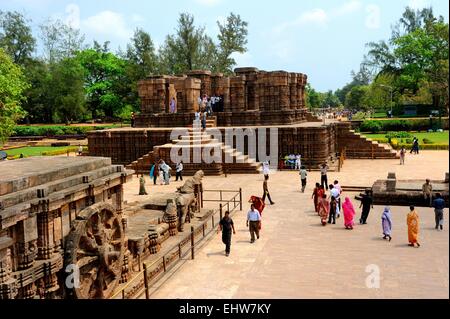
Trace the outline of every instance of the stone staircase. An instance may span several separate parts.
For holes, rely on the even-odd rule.
[[[211,117],[207,117],[206,122],[206,128],[210,128],[217,127],[217,117],[215,116],[209,116]],[[193,124],[192,124],[187,127],[189,128],[193,128]],[[201,126],[201,120],[199,126],[200,128]]]
[[[138,174],[147,174],[155,161],[162,159],[173,168],[172,174],[175,175],[175,167],[176,163],[172,162],[171,157],[172,150],[176,147],[179,154],[189,154],[190,161],[183,163],[185,175],[192,175],[200,169],[204,171],[206,175],[239,174],[257,174],[261,172],[261,164],[254,159],[219,141],[208,134],[207,130],[204,132],[190,128],[188,130],[189,134],[180,136],[178,139],[172,141],[171,143],[154,147],[154,150],[128,165],[127,168],[133,169]],[[204,153],[220,157],[220,161],[215,161],[212,163],[205,163]]]
[[[391,159],[400,158],[396,151],[391,148],[390,145],[380,143],[369,138],[367,138],[358,133],[353,130],[348,130],[344,137],[346,141],[346,154],[347,158],[356,159]]]

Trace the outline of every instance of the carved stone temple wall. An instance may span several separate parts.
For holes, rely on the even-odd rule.
[[[64,298],[65,291],[64,287],[65,279],[64,273],[68,259],[81,267],[90,263],[98,263],[100,259],[98,246],[106,244],[98,229],[106,231],[115,230],[111,237],[122,235],[121,219],[123,195],[123,184],[132,176],[121,166],[111,164],[111,158],[76,157],[34,157],[0,163],[0,254],[0,299]],[[123,250],[116,246],[110,250]],[[93,240],[88,245],[86,238]]]
[[[306,122],[305,96],[304,92],[307,81],[307,76],[300,73],[291,73],[283,71],[268,72],[259,70],[255,68],[241,68],[235,70],[235,76],[226,77],[221,74],[212,74],[208,71],[193,71],[184,76],[177,77],[161,76],[147,78],[138,83],[139,93],[142,102],[141,112],[136,121],[137,127],[181,127],[192,124],[192,114],[199,110],[198,98],[205,95],[221,97],[223,102],[223,112],[216,113],[218,126],[243,125],[282,125]],[[177,101],[177,114],[169,114],[169,103],[174,96]]]
[[[162,158],[169,164],[174,165],[165,154],[170,153],[170,145],[176,137],[171,136],[172,128],[192,128],[195,112],[199,110],[198,98],[207,95],[221,98],[219,110],[208,121],[223,133],[228,128],[242,129],[255,128],[278,128],[278,150],[280,158],[290,154],[301,154],[304,164],[315,169],[319,163],[330,161],[336,153],[346,150],[347,158],[393,158],[397,156],[393,150],[375,142],[368,140],[352,131],[349,123],[336,121],[325,124],[306,110],[305,89],[307,78],[306,74],[281,71],[268,72],[252,68],[238,68],[231,77],[199,70],[180,76],[159,76],[146,78],[138,83],[139,95],[141,99],[141,112],[136,119],[136,128],[127,128],[88,132],[89,155],[111,157],[113,163],[128,165],[137,171],[146,173],[155,159]],[[205,165],[191,166],[190,171],[194,172],[198,169],[204,170],[206,174],[219,174],[225,170],[246,173],[254,172],[254,165],[241,166],[232,164],[236,167],[220,167],[216,165],[210,169]],[[171,113],[169,107],[172,98],[176,99],[177,109],[175,113]],[[224,143],[223,147],[236,148],[236,143],[229,144],[223,139],[218,143]],[[248,144],[246,139],[243,154],[248,157]],[[186,136],[187,139],[195,140],[194,136]],[[249,159],[260,161],[256,156]]]

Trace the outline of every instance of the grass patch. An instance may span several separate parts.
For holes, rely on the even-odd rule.
[[[51,156],[65,154],[69,151],[70,152],[76,152],[79,148],[76,146],[50,147],[51,146],[26,146],[28,147],[17,148],[8,150],[4,150],[7,154],[9,158],[18,158],[22,153],[25,157],[42,156]]]
[[[413,137],[417,137],[419,140],[419,144],[423,144],[423,139],[425,138],[431,141],[435,144],[444,144],[448,145],[449,143],[449,131],[446,131],[442,132],[410,132],[410,133]],[[380,134],[362,133],[360,133],[366,137],[376,140],[387,140],[386,135],[386,133]],[[398,137],[397,140],[399,140]]]

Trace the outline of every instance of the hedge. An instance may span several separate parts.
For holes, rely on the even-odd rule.
[[[419,148],[419,150],[449,150],[449,145],[445,144],[421,144]],[[400,147],[405,147],[405,149],[411,149],[413,144],[401,143],[396,142],[398,141],[392,140],[390,144],[396,150],[398,150],[402,148]]]
[[[95,130],[100,130],[119,127],[116,125],[110,125],[108,126],[17,126],[14,128],[14,132],[13,136],[45,136],[68,135],[83,135],[90,131]]]
[[[406,120],[366,120],[362,122],[359,128],[359,131],[364,132],[368,132],[375,133],[391,131],[427,131],[430,127],[430,119],[408,119]],[[448,118],[443,118],[441,123],[443,129],[448,129]],[[437,119],[433,119],[433,126],[436,126],[439,120]]]

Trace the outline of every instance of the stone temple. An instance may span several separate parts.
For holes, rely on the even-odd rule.
[[[278,128],[278,159],[290,154],[302,154],[302,163],[311,168],[316,168],[321,163],[334,161],[336,154],[345,150],[347,158],[395,158],[396,154],[392,149],[369,140],[352,131],[349,123],[334,121],[324,122],[307,111],[305,100],[305,89],[307,78],[306,74],[281,71],[267,72],[252,68],[237,68],[232,76],[225,76],[207,71],[193,71],[183,76],[159,76],[146,78],[138,83],[139,93],[141,100],[141,113],[137,115],[135,128],[114,129],[89,133],[89,155],[110,157],[115,164],[127,165],[138,173],[147,173],[155,160],[164,159],[169,165],[174,165],[170,158],[170,152],[175,145],[192,150],[196,147],[219,147],[223,159],[227,154],[233,161],[208,163],[185,163],[185,173],[190,175],[201,168],[207,175],[218,175],[224,173],[258,173],[260,169],[259,147],[267,143],[259,143],[260,134],[252,133],[244,137],[242,144],[236,137],[226,141],[224,132],[228,129],[259,129],[266,128],[266,141],[270,140],[270,128]],[[204,95],[221,97],[221,110],[208,119],[206,132],[196,133],[192,128],[195,112],[199,109],[198,98]],[[174,138],[171,134],[174,128],[185,128],[185,133]],[[172,114],[169,109],[172,98],[176,99],[177,110]],[[256,150],[251,152],[248,141],[251,137],[256,143]],[[213,129],[222,133],[220,139],[209,133]],[[268,152],[270,145],[265,145]]]

